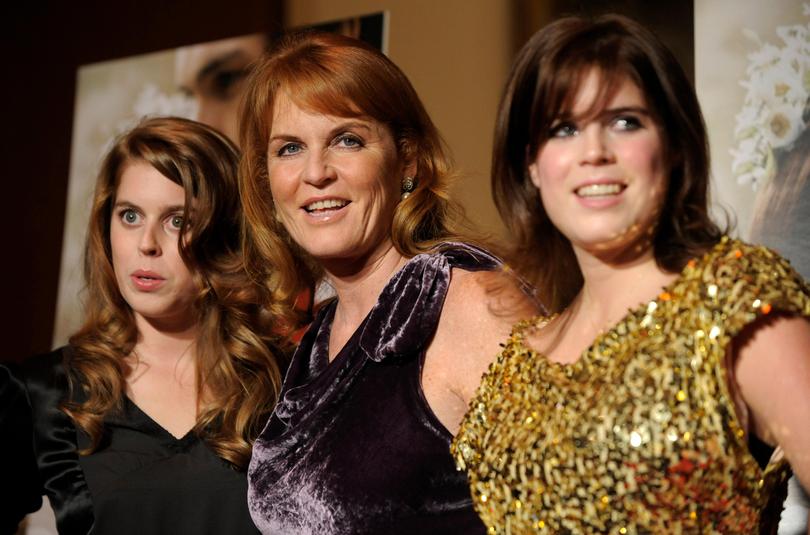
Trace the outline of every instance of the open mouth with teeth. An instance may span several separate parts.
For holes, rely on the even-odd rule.
[[[327,200],[322,200],[311,203],[303,207],[306,212],[312,214],[320,214],[341,209],[349,204],[349,201],[341,199],[325,199]]]
[[[578,197],[607,197],[619,194],[627,187],[625,185],[617,183],[608,183],[606,184],[591,184],[577,188],[575,192]]]

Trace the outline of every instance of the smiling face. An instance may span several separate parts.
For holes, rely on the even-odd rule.
[[[600,78],[597,71],[591,70],[584,78],[573,101],[573,109],[559,117],[553,124],[549,139],[541,146],[529,169],[532,181],[539,190],[543,206],[551,221],[564,236],[570,240],[575,250],[585,250],[601,256],[652,254],[651,241],[667,185],[668,170],[661,135],[641,91],[629,78],[625,78],[603,108],[594,114],[591,109],[600,89]]]
[[[142,162],[126,164],[117,187],[110,225],[110,239],[113,267],[120,292],[133,311],[137,321],[145,320],[171,328],[187,325],[192,317],[192,306],[197,290],[190,272],[179,252],[179,234],[182,226],[185,197],[183,188],[167,178],[150,165]]]
[[[407,171],[399,156],[395,142],[389,129],[377,121],[361,118],[346,118],[309,112],[300,108],[282,93],[275,103],[267,153],[267,169],[277,217],[298,244],[328,269],[328,265],[368,263],[378,258],[391,247],[390,231],[395,208],[400,199],[400,184]]]

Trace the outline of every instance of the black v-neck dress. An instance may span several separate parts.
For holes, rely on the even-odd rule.
[[[139,534],[256,534],[257,530],[251,521],[246,502],[246,476],[215,455],[205,442],[191,432],[178,440],[125,397],[122,411],[106,417],[104,441],[101,448],[90,455],[79,456],[76,450],[89,446],[89,440],[58,407],[68,393],[68,382],[63,361],[71,348],[67,347],[27,361],[22,373],[33,417],[33,443],[38,473],[20,474],[20,478],[41,479],[41,492],[48,496],[54,509],[60,534],[114,534],[118,535]]]

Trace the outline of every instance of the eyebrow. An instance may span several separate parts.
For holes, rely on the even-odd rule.
[[[121,200],[123,201],[118,201],[113,205],[113,209],[129,208],[138,210],[143,211],[141,207],[136,204],[125,200]],[[169,205],[161,208],[160,213],[162,214],[166,214],[174,212],[181,212],[185,211],[185,205]]]
[[[630,113],[635,113],[647,115],[651,115],[647,107],[641,106],[619,106],[621,107],[609,108],[605,108],[599,115],[607,114]]]
[[[615,115],[625,113],[633,113],[645,115],[651,118],[652,114],[647,107],[641,106],[618,106],[620,107],[605,108],[595,113],[589,113],[584,116],[578,116],[573,114],[569,111],[562,113],[554,119],[555,121],[566,120],[577,120],[597,118],[602,118],[606,116]]]
[[[350,129],[362,129],[369,133],[372,129],[367,122],[355,120],[350,120],[340,123],[330,130],[327,137],[331,138]],[[299,137],[291,134],[280,133],[272,136],[269,138],[268,143],[269,144],[275,141],[297,141],[301,139]]]

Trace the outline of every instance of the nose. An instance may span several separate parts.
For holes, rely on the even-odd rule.
[[[156,234],[160,230],[153,225],[146,225],[143,229],[138,245],[138,248],[141,255],[146,256],[159,256],[161,253],[160,243]]]
[[[588,125],[581,134],[583,146],[582,161],[584,164],[597,165],[602,165],[613,161],[613,153],[610,147],[609,134],[601,124],[595,122]]]
[[[320,187],[333,181],[336,177],[335,169],[330,163],[329,156],[325,152],[317,151],[310,151],[307,154],[303,176],[304,181],[308,184]]]

